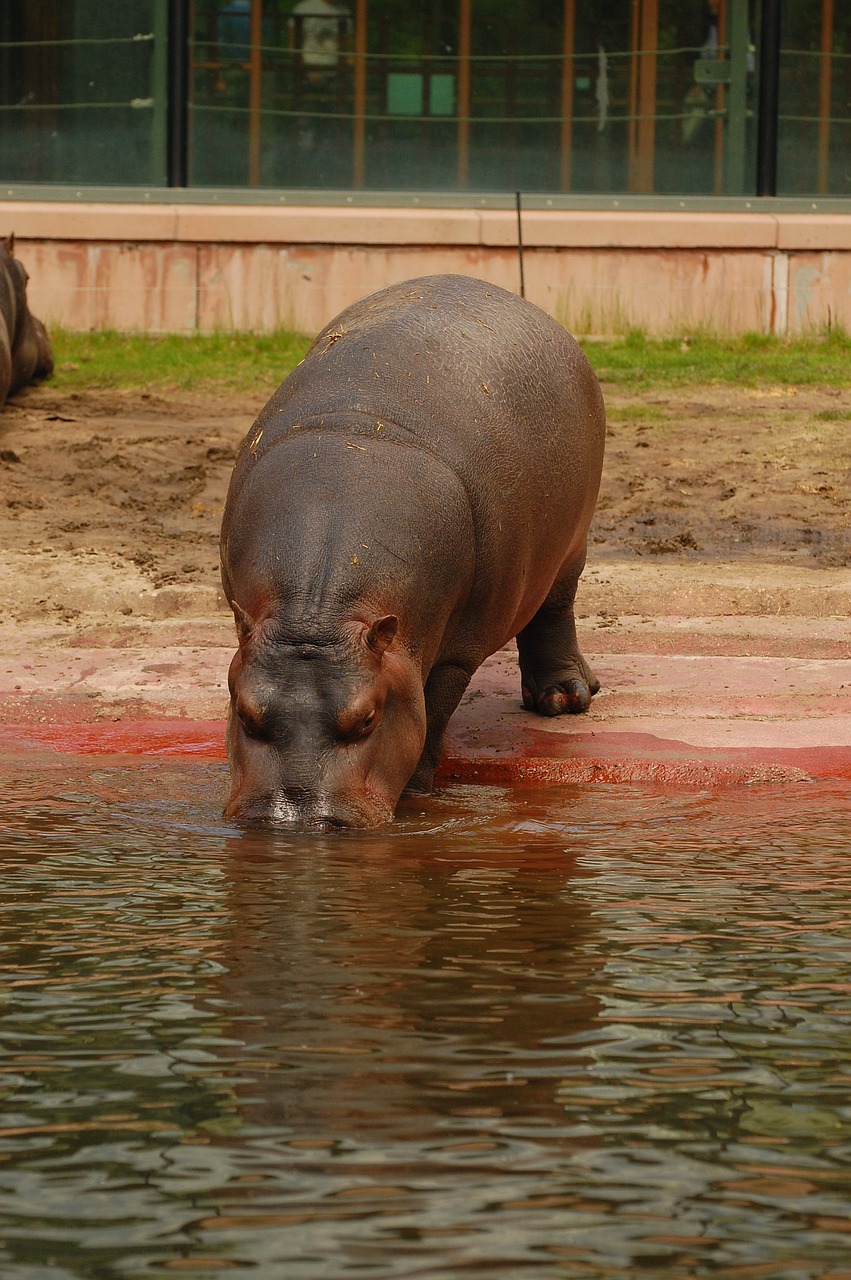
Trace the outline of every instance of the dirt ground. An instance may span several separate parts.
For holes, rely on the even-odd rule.
[[[8,572],[0,603],[6,620],[68,622],[90,610],[86,584],[93,568],[107,573],[117,590],[101,598],[101,612],[112,598],[117,617],[133,612],[120,589],[123,579],[143,589],[214,587],[218,582],[218,527],[236,448],[271,389],[263,387],[256,396],[173,394],[95,390],[65,394],[55,381],[19,393],[0,412],[0,530]],[[589,562],[654,561],[681,567],[685,578],[695,563],[752,561],[805,568],[839,567],[851,564],[851,391],[782,387],[754,390],[715,386],[638,394],[604,386],[610,423],[603,483],[593,530]]]

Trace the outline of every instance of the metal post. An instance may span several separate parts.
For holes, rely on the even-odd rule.
[[[730,79],[728,93],[727,166],[727,194],[738,195],[746,192],[747,91],[749,39],[748,20],[748,0],[730,0]]]
[[[781,5],[779,0],[762,0],[760,31],[760,50],[757,137],[757,169],[756,194],[762,196],[775,196],[777,191],[777,154],[779,97],[780,35]]]
[[[832,51],[834,16],[834,0],[822,0],[821,59],[819,102],[818,151],[816,190],[821,194],[827,193],[829,185],[829,164],[832,84]]]
[[[574,62],[576,12],[576,0],[564,0],[561,89],[560,190],[569,191],[571,187],[572,139],[574,104],[574,81],[575,77]]]
[[[652,193],[654,186],[657,64],[658,32],[658,0],[638,0],[635,7],[633,31],[637,37],[637,45],[633,44],[633,58],[637,74],[634,78],[631,96],[632,112],[636,117],[630,161],[629,190]]]
[[[261,171],[262,86],[262,0],[251,0],[250,22],[249,81],[249,185],[255,187],[260,185]]]
[[[172,187],[184,187],[188,185],[188,135],[189,47],[189,0],[168,0],[168,82],[167,177],[168,185]]]
[[[628,187],[632,190],[637,163],[637,128],[640,63],[639,45],[640,37],[640,18],[641,0],[632,0],[630,47],[631,51],[630,64],[628,134]]]
[[[657,70],[658,28],[658,0],[643,0],[642,15],[642,51],[639,105],[638,144],[638,190],[649,192],[654,191]]]
[[[519,267],[520,297],[526,299],[525,286],[524,253],[522,230],[521,193],[518,189],[515,194]]]
[[[353,147],[353,187],[363,188],[365,180],[365,120],[367,104],[367,0],[356,0],[353,55],[354,56]]]
[[[469,144],[471,97],[471,69],[470,65],[471,43],[472,0],[460,0],[459,15],[459,38],[457,104],[457,183],[459,188],[464,188],[468,185],[469,171]]]
[[[169,25],[168,0],[155,0],[153,11],[153,31],[154,37],[151,72],[151,94],[152,100],[150,181],[152,185],[161,186],[165,183],[168,170],[168,149],[167,145],[168,123],[168,31]]]
[[[724,169],[725,149],[724,145],[725,129],[725,84],[719,81],[715,91],[714,153],[713,158],[713,190],[716,195],[724,193]],[[716,61],[725,61],[727,34],[726,11],[726,0],[720,0],[717,18],[718,47]]]

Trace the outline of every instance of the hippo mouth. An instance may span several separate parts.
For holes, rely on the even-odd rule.
[[[336,802],[317,799],[309,801],[293,800],[280,792],[263,796],[234,796],[225,807],[223,815],[225,819],[247,826],[260,826],[296,832],[321,833],[378,827],[392,821],[394,812],[389,805],[371,797],[359,797],[357,802]]]

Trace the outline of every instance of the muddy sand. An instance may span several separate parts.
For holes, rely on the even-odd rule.
[[[696,749],[710,749],[713,721],[761,723],[791,714],[787,705],[742,703],[762,688],[756,674],[739,689],[730,661],[801,662],[784,687],[800,686],[794,714],[802,726],[825,715],[851,718],[851,646],[847,627],[851,592],[851,391],[778,386],[755,390],[713,386],[640,394],[604,386],[610,423],[604,477],[577,606],[582,644],[605,684],[590,716],[560,727],[576,745],[591,724],[638,732],[641,715],[653,714],[674,731],[678,717],[702,722]],[[47,741],[50,724],[113,726],[168,719],[221,724],[233,628],[219,587],[217,539],[226,488],[238,444],[272,388],[249,395],[94,390],[68,393],[57,380],[19,393],[0,412],[0,501],[2,642],[0,669],[0,724],[24,726]],[[688,677],[709,683],[699,712],[677,673],[677,661],[701,657],[714,665]],[[509,659],[492,659],[490,679],[506,684],[515,716],[517,691]],[[483,689],[473,690],[459,714],[456,739],[469,732]],[[822,736],[845,732],[835,717]]]

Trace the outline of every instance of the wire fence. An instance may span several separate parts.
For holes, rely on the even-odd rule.
[[[455,177],[438,180],[465,182],[476,147],[528,155],[528,168],[557,150],[561,156],[541,180],[563,190],[581,149],[597,148],[578,181],[623,190],[635,180],[622,166],[642,162],[647,183],[660,163],[673,172],[664,181],[676,183],[678,155],[692,163],[694,184],[718,193],[729,146],[747,149],[756,111],[756,77],[752,49],[738,61],[744,85],[740,120],[732,121],[728,84],[732,48],[678,44],[665,48],[470,54],[351,49],[347,40],[319,72],[293,42],[195,38],[189,45],[188,127],[208,119],[208,132],[187,138],[196,159],[202,148],[224,147],[226,134],[213,123],[228,118],[244,131],[249,186],[262,181],[260,153],[264,146],[306,147],[305,122],[347,133],[354,153],[371,146],[373,156],[394,137],[441,139],[423,148],[455,146],[461,156]],[[124,36],[0,41],[0,71],[26,63],[30,79],[4,74],[6,101],[0,101],[0,175],[17,179],[17,170],[37,179],[130,181],[143,158],[139,181],[152,181],[165,171],[169,109],[168,48],[163,29]],[[783,47],[779,53],[786,78],[777,117],[787,146],[798,145],[812,164],[814,131],[818,133],[823,191],[830,152],[840,195],[850,183],[843,156],[848,150],[850,52]],[[698,84],[695,67],[722,63],[725,71]],[[638,92],[644,70],[652,63],[651,97]],[[365,182],[363,155],[353,161],[355,186]],[[414,173],[417,157],[396,154],[405,173]],[[346,180],[338,163],[334,183]],[[703,169],[694,159],[702,146]]]

